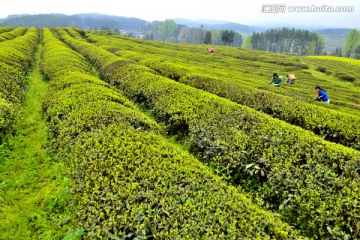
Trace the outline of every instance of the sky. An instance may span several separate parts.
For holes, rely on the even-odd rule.
[[[0,18],[4,18],[12,14],[62,13],[68,15],[79,13],[100,13],[119,16],[140,18],[149,21],[179,18],[184,18],[192,20],[204,19],[211,20],[220,20],[249,25],[266,26],[302,26],[348,28],[356,28],[360,29],[360,0],[303,0],[299,1],[289,0],[254,0],[250,1],[230,0],[205,1],[201,0],[181,0],[175,1],[167,0],[50,0],[0,0]],[[340,7],[352,7],[352,12],[326,12],[326,9]],[[304,12],[306,7],[313,12]],[[296,9],[295,6],[301,7]]]

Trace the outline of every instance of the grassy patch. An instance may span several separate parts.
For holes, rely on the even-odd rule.
[[[36,56],[36,62],[28,77],[28,89],[25,100],[14,126],[14,136],[9,136],[0,149],[0,239],[61,239],[65,237],[68,239],[78,239],[81,234],[80,230],[75,231],[70,219],[70,215],[68,211],[68,200],[70,193],[70,179],[66,177],[67,167],[55,155],[48,152],[47,125],[45,120],[42,115],[41,104],[47,92],[48,84],[44,81],[39,71],[38,66],[41,49],[40,44]]]

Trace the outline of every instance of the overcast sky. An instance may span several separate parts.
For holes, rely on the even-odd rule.
[[[148,21],[178,18],[185,18],[193,20],[201,19],[222,20],[250,25],[271,26],[279,25],[290,26],[312,26],[337,27],[356,28],[360,29],[360,0],[303,0],[299,1],[289,0],[253,0],[249,1],[231,0],[204,1],[198,0],[180,0],[176,1],[168,0],[82,0],[0,0],[0,18],[4,18],[12,14],[20,14],[61,13],[69,15],[80,13],[100,13],[120,16],[141,18]],[[345,6],[349,6],[353,7],[354,12],[339,12],[335,13],[325,12],[290,12],[288,7],[295,6],[324,6],[332,7]],[[268,13],[268,11],[276,11],[268,4],[285,4],[287,9],[282,13]]]

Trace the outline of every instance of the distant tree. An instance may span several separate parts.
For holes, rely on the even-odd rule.
[[[189,43],[198,44],[201,42],[202,42],[202,30],[199,28],[189,28],[189,34],[188,41]]]
[[[205,35],[204,32],[205,31],[204,28],[205,26],[204,25],[200,25],[200,30],[199,28],[200,34],[200,43],[203,44]]]
[[[306,53],[304,54],[309,55],[314,55],[316,47],[316,44],[315,40],[313,40],[307,44]]]
[[[248,35],[245,40],[243,44],[243,48],[251,49],[252,48],[251,39],[251,35]]]
[[[254,33],[251,37],[251,45],[253,49],[275,52],[286,53],[296,53],[300,55],[321,55],[324,48],[324,40],[322,36],[318,34],[305,30],[284,28],[282,29],[270,29],[265,32],[258,33]],[[247,47],[250,44],[246,43]]]
[[[241,47],[243,43],[243,40],[242,35],[236,32],[235,32],[233,44],[231,45],[236,46],[237,46]]]
[[[156,28],[153,33],[154,39],[154,40],[158,41],[162,41],[161,40],[162,35],[158,28]]]
[[[217,30],[213,29],[212,31],[211,29],[212,42],[213,44],[218,45],[222,45],[221,35],[219,30]]]
[[[189,28],[185,27],[182,27],[179,34],[178,38],[178,42],[181,43],[188,43],[190,39],[190,33]]]
[[[175,42],[179,42],[179,38],[181,30],[183,27],[187,27],[184,25],[178,25],[177,23],[175,31],[173,35],[174,35]]]
[[[354,54],[354,58],[359,59],[360,59],[360,45],[357,45],[359,46],[355,49]]]
[[[336,48],[334,52],[333,51],[331,55],[333,56],[342,57],[342,49],[340,48]]]
[[[149,32],[145,35],[144,39],[149,40],[154,40],[154,33],[153,32]]]
[[[210,31],[207,31],[205,35],[205,37],[203,43],[206,44],[211,44],[212,42],[212,36]]]
[[[260,39],[261,37],[260,33],[256,33],[254,32],[251,38],[251,45],[253,49],[256,49],[261,50],[260,47],[261,47],[260,43]]]
[[[235,32],[231,30],[223,30],[221,34],[221,38],[224,43],[224,45],[229,44],[229,45],[234,42],[234,40]]]
[[[144,33],[145,31],[144,39],[149,40],[157,40],[159,39],[155,39],[155,33],[157,29],[157,26],[160,24],[147,22],[145,25],[145,28]]]
[[[342,48],[340,47],[339,49],[338,56],[341,57],[343,56]]]
[[[315,51],[315,55],[322,55],[323,52],[325,47],[325,42],[324,38],[321,34],[317,34],[316,42]]]
[[[326,52],[325,50],[323,53],[324,56],[327,56],[328,54],[327,50]]]
[[[347,38],[346,45],[345,43],[344,49],[345,57],[346,57],[350,58],[354,53],[355,50],[360,43],[360,32],[356,29],[352,29],[354,30],[351,30]]]
[[[174,35],[175,31],[177,27],[177,26],[174,20],[168,19],[166,19],[163,23],[158,26],[158,29],[161,34],[161,40],[164,41],[170,41],[174,42],[176,41],[176,37]]]

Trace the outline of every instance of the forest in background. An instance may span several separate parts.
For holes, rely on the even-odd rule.
[[[0,19],[0,26],[10,26],[15,27],[22,26],[27,27],[34,26],[39,28],[46,27],[54,28],[58,26],[63,27],[76,27],[89,30],[105,30],[117,32],[125,35],[164,42],[222,45],[227,45],[283,53],[293,53],[299,55],[323,55],[342,56],[354,58],[359,58],[360,54],[359,43],[359,38],[357,33],[345,28],[339,29],[334,28],[317,30],[311,31],[304,29],[285,28],[281,29],[271,29],[259,26],[252,26],[235,23],[203,20],[195,21],[183,19],[179,19],[149,22],[138,18],[131,18],[93,13],[86,13],[73,15],[55,14],[17,15],[11,15],[4,19]]]

